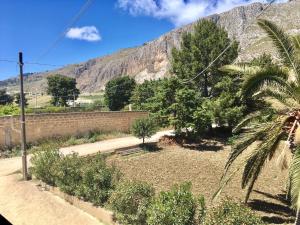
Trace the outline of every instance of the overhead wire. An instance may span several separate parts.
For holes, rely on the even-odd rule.
[[[37,58],[35,63],[37,63],[38,62],[48,54],[49,54],[50,51],[55,48],[58,44],[65,36],[68,31],[69,31],[70,27],[74,25],[92,4],[94,0],[87,0],[84,4],[80,9],[76,15],[71,19],[69,23],[68,22],[64,29],[52,44]]]

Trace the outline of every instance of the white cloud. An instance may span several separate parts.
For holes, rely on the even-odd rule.
[[[67,39],[68,38],[82,40],[93,42],[102,40],[101,39],[101,37],[96,27],[94,26],[86,26],[82,27],[78,27],[70,28],[66,34]]]
[[[137,16],[141,15],[150,16],[161,19],[167,19],[172,22],[176,26],[181,26],[192,22],[200,18],[211,14],[223,12],[237,6],[248,4],[255,2],[265,2],[268,0],[118,0],[117,6],[122,9],[129,12],[132,16]],[[284,2],[288,0],[278,0],[278,2]]]

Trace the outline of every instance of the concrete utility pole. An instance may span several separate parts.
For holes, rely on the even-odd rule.
[[[21,127],[21,143],[22,161],[22,170],[23,178],[24,180],[28,180],[27,165],[26,145],[26,140],[25,121],[25,112],[24,108],[25,108],[24,96],[23,77],[23,56],[22,52],[19,52],[19,59],[20,77],[20,103],[21,115],[20,119]]]

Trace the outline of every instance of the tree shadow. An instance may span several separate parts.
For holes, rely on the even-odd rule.
[[[183,147],[191,150],[204,151],[212,151],[216,152],[224,149],[224,146],[219,143],[220,142],[214,141],[207,141],[203,140],[198,143],[190,143],[182,144]]]
[[[266,223],[271,224],[278,224],[293,223],[295,220],[294,215],[295,217],[295,212],[289,207],[288,202],[285,198],[285,194],[274,195],[267,193],[255,190],[253,191],[264,196],[270,199],[277,201],[278,202],[266,201],[268,200],[255,199],[251,200],[248,204],[249,207],[253,210],[261,212],[266,214],[268,215],[262,216],[262,220]]]
[[[143,150],[149,152],[156,152],[162,150],[162,148],[158,146],[157,142],[148,142],[144,144],[140,144],[139,147]]]

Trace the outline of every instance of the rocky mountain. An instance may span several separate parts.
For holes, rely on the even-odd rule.
[[[168,75],[170,56],[173,47],[179,47],[182,33],[192,31],[194,23],[173,30],[155,40],[146,43],[142,46],[138,47],[125,49],[110,55],[93,59],[83,63],[70,65],[64,67],[59,69],[27,76],[25,83],[25,88],[27,91],[40,90],[46,88],[46,82],[45,77],[52,74],[61,74],[77,78],[78,86],[82,92],[94,92],[103,89],[106,82],[115,77],[127,74],[135,78],[137,82],[141,82],[146,79],[157,79]],[[203,19],[211,19],[227,30],[231,38],[234,38],[240,42],[240,51],[238,60],[248,60],[265,52],[272,53],[276,57],[270,41],[263,32],[256,24],[254,18],[262,12],[266,5],[259,3],[255,3],[250,5],[238,7],[226,12],[209,16]],[[292,0],[286,3],[276,4],[271,5],[261,16],[261,18],[266,18],[278,24],[291,35],[300,34],[300,0]],[[0,87],[7,87],[13,89],[16,87],[17,79],[10,79],[5,81],[0,81]]]

